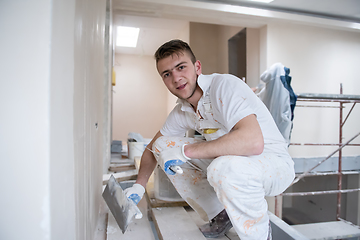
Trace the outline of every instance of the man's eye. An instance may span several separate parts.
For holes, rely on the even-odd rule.
[[[179,66],[179,70],[183,70],[185,67],[186,66]]]
[[[167,73],[163,75],[163,78],[169,77],[169,73]]]

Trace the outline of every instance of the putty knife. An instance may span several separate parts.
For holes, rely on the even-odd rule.
[[[134,219],[132,218],[138,219],[142,218],[142,213],[133,201],[127,198],[122,189],[120,185],[116,180],[112,174],[102,195],[110,210],[123,233],[125,232],[129,224]]]

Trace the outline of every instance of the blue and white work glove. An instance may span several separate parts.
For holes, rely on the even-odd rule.
[[[136,183],[131,187],[127,188],[124,190],[124,194],[125,194],[127,198],[131,199],[136,205],[139,203],[143,196],[145,192],[145,188],[141,185]]]
[[[182,173],[182,169],[179,166],[183,164],[188,160],[192,160],[186,156],[184,152],[184,148],[185,144],[180,147],[169,148],[164,150],[160,152],[159,157],[159,162],[158,160],[159,165],[163,168],[166,173],[170,175],[175,175],[177,171],[178,173]]]

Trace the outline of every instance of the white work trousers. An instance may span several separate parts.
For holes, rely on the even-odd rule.
[[[247,157],[230,155],[226,156],[222,156],[215,159],[193,159],[181,166],[184,172],[183,174],[167,175],[177,191],[180,195],[200,216],[204,221],[209,221],[225,208],[234,228],[241,240],[263,240],[267,239],[269,227],[269,218],[267,214],[268,207],[264,196],[275,196],[286,190],[293,180],[295,175],[293,161],[288,154],[284,155],[262,153],[261,155]],[[153,146],[154,155],[157,160],[161,151],[167,148],[180,147],[184,144],[190,144],[195,142],[196,140],[192,138],[174,137],[167,137],[163,136],[156,140]]]

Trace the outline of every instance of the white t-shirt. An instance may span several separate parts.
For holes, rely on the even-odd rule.
[[[214,74],[210,75],[200,75],[198,78],[198,83],[204,94],[198,102],[197,113],[195,113],[191,105],[184,100],[178,99],[177,104],[169,115],[165,123],[160,131],[163,136],[184,136],[187,130],[194,129],[203,135],[208,140],[215,139],[227,133],[233,128],[236,123],[248,115],[255,114],[263,134],[265,146],[264,147],[264,153],[268,152],[281,154],[282,153],[287,154],[287,143],[279,131],[271,115],[266,107],[263,103],[253,92],[248,85],[238,78],[229,74]],[[214,128],[219,130],[209,135],[205,134],[204,129]]]

